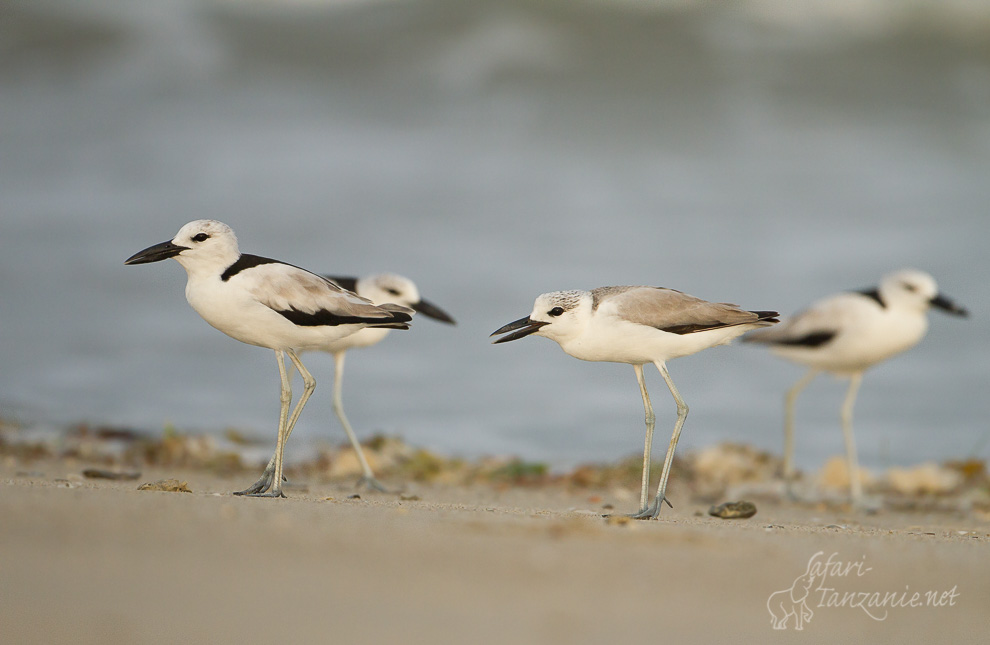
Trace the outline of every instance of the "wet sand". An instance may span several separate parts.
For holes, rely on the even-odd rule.
[[[150,467],[132,482],[84,479],[80,461],[47,457],[24,464],[9,455],[0,462],[0,615],[4,643],[322,642],[345,643],[513,643],[694,642],[765,642],[836,639],[840,642],[981,642],[987,635],[986,603],[990,593],[990,518],[982,511],[888,511],[860,516],[842,508],[757,499],[758,514],[742,521],[707,517],[708,505],[678,494],[659,521],[609,521],[602,513],[634,511],[635,495],[554,484],[539,486],[408,484],[403,495],[361,492],[359,500],[348,482],[302,481],[287,489],[288,500],[246,499],[229,494],[254,480],[251,475],[219,476],[208,471]],[[775,592],[789,590],[810,567],[814,577],[808,594],[774,596],[778,615],[784,606],[812,612],[799,632],[791,615],[784,629],[774,631],[768,601]],[[138,484],[168,478],[186,481],[191,493],[137,491]],[[889,593],[886,607],[858,607]],[[915,591],[932,606],[908,606]]]

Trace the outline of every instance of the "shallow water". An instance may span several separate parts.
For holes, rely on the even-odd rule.
[[[176,263],[124,268],[126,256],[171,237],[184,222],[209,216],[233,225],[243,249],[337,275],[402,272],[459,321],[454,329],[422,318],[376,347],[349,355],[345,386],[346,410],[359,433],[401,434],[411,443],[459,454],[512,453],[562,466],[640,452],[643,411],[630,367],[576,362],[545,338],[490,347],[487,334],[526,313],[541,291],[630,283],[671,286],[704,298],[789,313],[835,290],[869,286],[888,270],[911,265],[931,271],[946,293],[972,310],[968,321],[933,314],[930,334],[917,348],[868,373],[855,411],[861,459],[868,467],[990,454],[986,278],[990,271],[990,51],[979,21],[878,22],[874,25],[768,20],[734,7],[645,11],[640,6],[527,2],[297,3],[266,9],[251,3],[180,0],[126,4],[95,0],[81,3],[7,2],[0,46],[0,414],[48,424],[84,420],[156,431],[165,424],[214,432],[231,425],[274,441],[279,381],[271,353],[231,341],[202,322],[183,300],[184,273]],[[730,347],[672,362],[671,372],[691,410],[681,444],[685,449],[732,439],[779,451],[782,393],[803,371],[750,347]],[[823,378],[799,402],[798,461],[811,467],[842,449],[837,415],[845,383]],[[312,355],[305,359],[320,384],[293,437],[295,449],[318,440],[344,441],[330,409],[331,359]],[[675,409],[655,371],[647,376],[659,418],[655,450],[663,450]]]

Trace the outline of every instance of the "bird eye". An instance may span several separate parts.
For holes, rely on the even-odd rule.
[[[562,315],[564,312],[564,308],[558,306],[548,311],[548,315],[555,317]]]
[[[397,296],[401,295],[400,291],[396,289],[392,288],[387,288],[386,290],[389,294],[393,296]]]
[[[192,237],[192,241],[197,242],[202,242],[206,240],[210,237],[208,234],[202,232]]]
[[[913,284],[905,282],[903,282],[902,285],[906,290],[910,292],[914,292],[917,291],[917,287]]]

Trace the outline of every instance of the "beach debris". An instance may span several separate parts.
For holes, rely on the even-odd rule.
[[[932,462],[927,462],[911,468],[890,468],[886,474],[886,482],[890,488],[899,493],[910,496],[919,495],[942,495],[954,492],[963,484],[964,474],[958,470],[936,464]]]
[[[96,468],[87,468],[82,471],[82,475],[86,478],[93,479],[122,480],[134,480],[140,477],[140,471],[119,471]]]
[[[336,451],[328,458],[329,464],[326,470],[326,476],[331,479],[348,479],[361,476],[363,472],[363,468],[356,452],[351,446]],[[385,469],[379,458],[380,453],[370,450],[364,452],[370,468],[375,472]]]
[[[818,476],[819,485],[824,488],[845,491],[849,491],[851,479],[847,459],[843,456],[832,456],[824,465]],[[869,470],[859,467],[859,479],[863,489],[873,484],[875,478]]]
[[[762,452],[748,445],[729,443],[721,443],[701,449],[690,457],[690,466],[698,478],[715,484],[726,485],[737,484],[741,482],[764,481],[772,479],[780,467],[779,458],[766,452]]]
[[[167,479],[149,483],[145,483],[139,486],[137,490],[144,491],[148,490],[153,491],[176,492],[182,492],[191,493],[187,482],[174,479]]]
[[[724,519],[744,519],[749,518],[755,515],[757,511],[755,504],[747,501],[739,501],[735,502],[727,502],[710,508],[707,514]]]
[[[231,443],[238,446],[244,446],[255,445],[259,443],[258,439],[250,437],[241,431],[235,428],[226,428],[223,432],[224,438]]]
[[[977,459],[968,459],[964,460],[952,460],[945,462],[944,466],[960,473],[967,484],[978,484],[987,482],[987,469],[986,464],[983,460]]]
[[[361,498],[362,497],[358,494],[354,494],[350,495],[346,498],[349,499],[360,500]]]
[[[513,458],[490,474],[490,479],[499,482],[506,482],[515,485],[538,485],[546,482],[549,471],[549,467],[547,463],[526,461],[518,458]]]

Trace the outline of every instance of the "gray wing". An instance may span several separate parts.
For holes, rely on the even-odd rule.
[[[334,325],[351,323],[404,322],[411,319],[412,310],[396,305],[377,307],[370,301],[340,287],[332,281],[294,266],[280,263],[256,266],[250,273],[243,274],[255,283],[248,289],[255,299],[299,325]]]
[[[341,287],[349,291],[356,293],[357,281],[357,277],[323,275],[326,279],[330,280]]]
[[[743,341],[770,344],[818,347],[831,341],[845,329],[856,326],[859,317],[880,306],[870,295],[858,293],[842,293],[824,299],[814,303],[807,308],[786,319],[779,325],[772,329],[760,330],[746,336]]]
[[[672,289],[641,286],[637,287],[608,287],[591,292],[599,291],[599,309],[610,310],[616,315],[627,321],[652,327],[672,333],[683,334],[743,324],[757,324],[774,316],[776,312],[757,312],[747,311],[729,303],[713,303]]]

